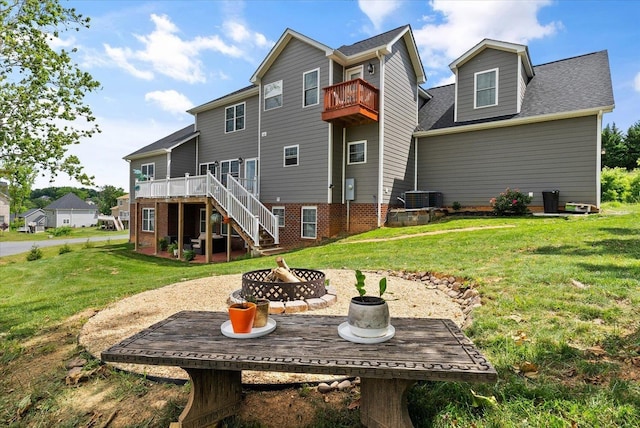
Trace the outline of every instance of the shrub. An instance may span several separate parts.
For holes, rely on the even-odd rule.
[[[72,250],[70,246],[66,243],[64,245],[59,248],[58,254],[60,255],[71,252]]]
[[[168,248],[169,243],[168,242],[166,238],[160,238],[158,242],[158,245],[161,251],[166,251]]]
[[[26,259],[28,261],[34,261],[42,258],[43,257],[42,250],[35,244],[34,243],[30,250],[27,254]]]
[[[195,251],[191,250],[185,250],[183,253],[183,257],[185,261],[190,261],[194,259],[196,254],[195,255]]]
[[[527,205],[531,202],[532,198],[519,191],[518,189],[512,189],[508,188],[497,197],[490,200],[490,203],[493,208],[494,213],[499,216],[508,215],[523,215],[529,212]]]
[[[462,207],[462,206],[458,201],[454,201],[452,205],[452,209],[455,211],[459,211]]]
[[[63,226],[55,228],[54,229],[50,231],[50,234],[57,237],[62,236],[67,236],[71,234],[72,230],[72,228],[68,226]]]
[[[629,197],[631,193],[630,175],[626,169],[618,167],[616,168],[611,168],[605,167],[601,172],[601,197],[602,201],[621,202],[625,202]]]

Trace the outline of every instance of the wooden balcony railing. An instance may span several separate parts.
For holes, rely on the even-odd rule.
[[[378,121],[378,106],[379,90],[375,87],[362,79],[355,79],[324,88],[324,110],[322,113],[322,120],[330,122],[336,122],[348,126],[370,123]]]

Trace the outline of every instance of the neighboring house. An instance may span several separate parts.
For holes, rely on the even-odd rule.
[[[0,193],[0,225],[5,224],[9,225],[10,221],[10,200],[8,196],[1,192]]]
[[[24,225],[17,230],[21,232],[32,233],[44,232],[47,225],[47,218],[45,213],[43,209],[37,208],[33,208],[23,213],[18,215],[18,218],[24,219]]]
[[[111,214],[115,219],[119,219],[125,229],[129,229],[130,205],[129,194],[125,194],[125,195],[118,197],[116,206],[111,208]]]
[[[534,195],[530,209],[542,211],[544,190],[559,190],[560,203],[577,202],[600,206],[599,186],[602,114],[612,111],[614,104],[607,52],[603,51],[533,67],[527,46],[485,39],[450,65],[456,81],[451,85],[424,90],[420,85],[427,80],[410,26],[405,26],[336,50],[291,30],[286,30],[250,79],[252,85],[189,110],[196,122],[125,157],[130,164],[132,239],[137,245],[156,245],[159,237],[176,236],[178,240],[205,234],[226,234],[227,223],[215,221],[218,212],[252,248],[264,248],[269,241],[291,248],[345,233],[360,232],[384,225],[390,209],[402,208],[402,198],[424,190],[428,199],[419,207],[460,205],[481,210],[490,210],[489,200],[509,187]]]
[[[69,193],[43,208],[46,214],[47,220],[47,227],[59,227],[64,226],[75,227],[89,227],[97,224],[97,219],[98,211],[97,207],[82,200],[73,193]]]

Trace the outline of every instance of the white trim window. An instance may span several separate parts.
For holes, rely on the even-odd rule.
[[[278,225],[281,229],[285,227],[285,207],[283,206],[274,206],[271,211],[273,215],[277,215],[278,217]]]
[[[317,237],[317,207],[313,206],[301,207],[301,238],[314,239]]]
[[[206,175],[208,170],[209,171],[213,174],[212,175],[216,176],[217,170],[217,163],[215,162],[212,162],[208,163],[201,163],[199,167],[200,167],[200,175]]]
[[[349,142],[347,148],[348,154],[347,158],[347,162],[349,165],[354,164],[362,164],[366,163],[367,159],[367,149],[366,140],[361,141]]]
[[[317,69],[313,70],[303,73],[303,107],[311,106],[319,104],[319,75],[320,71],[318,67]]]
[[[245,110],[246,106],[244,102],[225,108],[225,133],[229,133],[245,129]]]
[[[480,108],[494,106],[498,104],[498,80],[499,74],[498,68],[493,69],[480,72],[474,73],[474,108]]]
[[[295,166],[299,166],[299,145],[295,145],[291,146],[285,146],[283,152],[283,167]]]
[[[206,212],[206,208],[201,208],[199,211],[199,230],[201,234],[207,233],[206,232],[207,221]]]
[[[283,106],[283,81],[279,80],[265,85],[264,88],[264,111],[269,110]]]
[[[142,213],[142,232],[153,232],[155,229],[155,208],[143,208]]]
[[[150,163],[146,164],[142,164],[141,167],[141,173],[144,181],[150,181],[155,179],[155,163]]]

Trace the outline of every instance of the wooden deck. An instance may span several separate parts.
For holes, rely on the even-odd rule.
[[[276,330],[267,336],[251,339],[231,339],[221,334],[220,325],[229,318],[227,313],[184,311],[170,317],[104,351],[101,358],[105,361],[182,367],[190,376],[193,386],[189,402],[175,427],[204,427],[236,413],[241,401],[241,370],[249,370],[361,376],[361,420],[365,426],[380,427],[412,427],[406,405],[406,391],[416,380],[482,382],[496,382],[497,372],[451,320],[437,319],[391,318],[397,334],[389,341],[378,344],[357,344],[342,339],[337,332],[338,326],[347,319],[340,316],[287,315],[274,317],[277,323]]]

